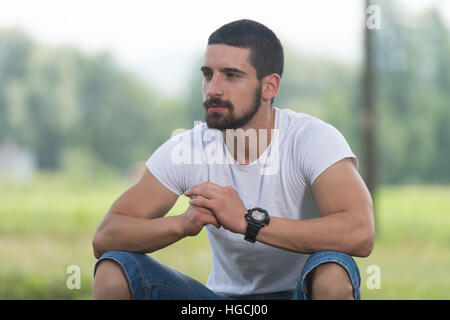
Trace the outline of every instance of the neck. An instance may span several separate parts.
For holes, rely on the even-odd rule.
[[[243,127],[233,130],[224,130],[222,131],[228,149],[238,163],[246,165],[258,159],[270,144],[275,126],[275,109],[269,105],[261,105],[261,107],[252,119]]]

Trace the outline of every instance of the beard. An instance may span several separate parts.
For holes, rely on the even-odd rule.
[[[237,117],[234,112],[234,107],[232,103],[228,100],[224,100],[224,101],[219,98],[212,98],[205,101],[203,105],[205,109],[205,120],[209,128],[222,130],[231,129],[235,129],[240,128],[246,125],[255,115],[259,109],[261,105],[261,95],[262,89],[260,83],[255,91],[254,97],[251,105],[249,109],[241,116]],[[229,111],[219,112],[211,112],[207,109],[213,105],[226,107]]]

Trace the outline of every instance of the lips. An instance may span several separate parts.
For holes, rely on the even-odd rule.
[[[208,110],[214,112],[218,112],[223,111],[229,108],[226,108],[228,107],[217,105],[212,106],[208,107]]]

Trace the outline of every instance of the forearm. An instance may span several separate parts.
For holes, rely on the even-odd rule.
[[[306,220],[294,220],[276,217],[272,217],[268,226],[261,228],[256,239],[263,243],[280,248],[292,251],[306,253],[311,253],[322,250],[330,250],[342,252],[357,256],[368,256],[373,246],[373,232],[370,224],[361,219],[355,219],[355,215],[347,211],[337,213],[314,219]]]
[[[93,239],[94,255],[98,258],[107,251],[118,250],[147,253],[153,252],[163,248],[179,240],[183,237],[179,224],[179,217],[175,216],[164,217],[153,219],[139,218],[111,212],[105,218],[100,225]]]

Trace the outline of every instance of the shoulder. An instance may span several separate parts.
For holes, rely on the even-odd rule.
[[[314,116],[289,110],[281,113],[284,123],[280,123],[280,129],[286,133],[286,139],[290,139],[291,152],[295,154],[295,160],[300,170],[300,174],[305,177],[306,181],[313,182],[317,176],[332,164],[344,158],[348,157],[353,158],[355,166],[358,167],[358,161],[344,137],[339,130],[332,125]]]
[[[162,144],[157,150],[157,151],[165,153],[165,154],[178,151],[182,149],[186,150],[190,150],[199,147],[199,142],[203,141],[205,136],[210,131],[205,123],[199,123],[194,126],[194,128],[188,130],[186,129],[178,129],[173,132],[171,137]]]
[[[171,138],[164,142],[151,156],[162,161],[170,161],[171,164],[179,166],[204,165],[210,163],[223,163],[225,156],[223,152],[223,137],[220,130],[209,128],[206,123],[199,123],[192,129],[188,130],[182,129],[175,131]],[[215,155],[214,159],[208,158],[213,155]]]
[[[203,132],[204,128],[203,124],[199,124],[190,130],[181,130],[175,131],[173,135],[155,150],[146,162],[147,167],[155,177],[160,182],[170,190],[179,195],[188,189],[198,177],[202,174],[203,170],[196,170],[201,158],[201,153],[194,151],[197,149],[201,150]]]
[[[278,125],[284,136],[289,137],[297,143],[305,143],[312,139],[317,139],[323,137],[325,138],[330,135],[340,135],[340,133],[334,126],[314,116],[300,112],[296,112],[290,109],[283,109],[277,108],[279,115],[279,121]]]

